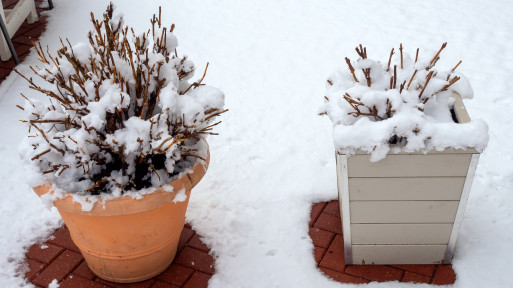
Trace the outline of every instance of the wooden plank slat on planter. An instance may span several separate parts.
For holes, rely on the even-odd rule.
[[[453,223],[455,218],[459,201],[353,201],[351,205],[350,215],[351,219],[351,223]]]
[[[441,177],[453,176],[466,177],[472,154],[440,154],[418,155],[396,155],[392,154],[377,162],[370,162],[368,155],[354,155],[348,158],[348,177],[352,177]]]
[[[380,264],[439,264],[443,259],[447,245],[352,245],[353,253],[353,263],[356,264]]]
[[[460,149],[448,148],[441,151],[431,150],[426,153],[425,151],[421,150],[416,151],[412,152],[408,152],[400,151],[394,152],[394,150],[389,151],[389,155],[422,155],[443,154],[479,154],[479,152],[474,148]],[[356,150],[354,155],[369,155],[369,152],[364,151],[360,150]],[[396,147],[398,147],[394,145],[396,144],[391,144],[390,146],[392,150],[395,146]]]
[[[350,201],[386,200],[452,200],[459,201],[465,180],[465,177],[414,177],[410,178],[349,178]]]
[[[355,151],[355,155],[347,156],[341,154],[337,155],[339,198],[341,209],[348,209],[341,212],[344,223],[344,256],[347,264],[426,264],[451,263],[456,238],[479,155],[475,149],[446,149],[442,151],[423,151],[407,152],[392,144],[392,149],[385,159],[372,163],[367,151]],[[471,120],[459,95],[455,94],[454,112],[458,123],[465,123]]]
[[[463,103],[462,98],[458,95],[453,98],[455,99],[454,106],[454,111],[458,120],[459,123],[467,123],[471,121],[471,120]]]
[[[453,224],[352,224],[351,229],[352,243],[355,244],[417,244],[448,244]]]

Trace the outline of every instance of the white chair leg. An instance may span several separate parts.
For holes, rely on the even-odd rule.
[[[7,10],[4,11],[3,6],[0,5],[0,16],[4,21],[6,27],[6,33],[9,38],[16,33],[16,32],[25,20],[26,18],[28,23],[35,23],[38,19],[37,13],[34,0],[19,0],[16,4],[13,9]],[[0,40],[0,57],[2,61],[6,61],[10,59],[11,55],[6,41],[3,36]],[[5,15],[7,11],[8,11],[8,16]]]
[[[31,24],[35,22],[38,21],[38,17],[34,1],[35,0],[31,0],[32,4],[30,4],[30,12],[28,16],[27,17],[27,21],[30,25]]]
[[[3,36],[3,35],[0,34],[0,57],[2,61],[6,61],[10,59],[11,58],[11,54],[8,48],[8,46]],[[0,32],[1,34],[1,30]]]

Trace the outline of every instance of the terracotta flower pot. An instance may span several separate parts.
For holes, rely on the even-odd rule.
[[[112,282],[127,283],[143,281],[161,273],[170,265],[176,254],[179,238],[184,225],[185,215],[191,190],[203,177],[208,167],[209,159],[208,151],[206,164],[198,163],[191,169],[194,171],[168,183],[174,187],[173,192],[168,192],[161,188],[153,193],[145,195],[140,199],[134,199],[128,196],[105,201],[104,206],[101,200],[96,203],[91,211],[82,211],[81,205],[73,201],[71,192],[61,199],[54,201],[54,205],[58,210],[69,230],[72,239],[82,253],[89,267],[98,277]],[[51,193],[51,185],[42,185],[32,189],[40,196],[47,193]],[[173,202],[175,196],[184,189],[187,196],[186,200],[181,202]]]

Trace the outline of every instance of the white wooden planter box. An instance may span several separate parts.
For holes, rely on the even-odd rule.
[[[343,224],[345,264],[427,264],[450,263],[479,157],[479,153],[475,149],[461,150],[448,149],[442,152],[432,151],[426,154],[421,152],[389,154],[385,159],[374,163],[370,162],[367,152],[358,152],[350,157],[337,153],[337,165],[339,200]],[[458,94],[453,108],[459,123],[471,121]]]

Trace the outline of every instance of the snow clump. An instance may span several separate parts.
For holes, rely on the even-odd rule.
[[[117,197],[131,191],[141,191],[148,188],[164,185],[198,161],[206,161],[207,151],[204,139],[219,122],[214,121],[224,111],[224,94],[219,89],[202,84],[207,69],[199,81],[188,83],[195,71],[195,65],[186,57],[178,57],[176,49],[178,42],[173,34],[174,24],[169,29],[162,26],[160,12],[151,19],[151,29],[139,35],[123,23],[123,16],[114,16],[112,3],[101,20],[91,16],[94,27],[89,33],[89,43],[69,44],[64,41],[56,56],[45,53],[40,45],[35,47],[41,66],[32,67],[35,74],[51,84],[49,89],[40,86],[30,77],[22,75],[29,83],[32,89],[48,96],[47,102],[25,97],[25,105],[17,107],[25,111],[23,121],[30,131],[19,149],[28,171],[34,171],[36,176],[30,184],[53,183],[56,192],[60,190],[91,196],[107,193]]]
[[[446,43],[437,51],[417,51],[414,59],[400,47],[400,53],[394,57],[394,48],[392,50],[387,64],[367,58],[366,48],[360,45],[356,50],[360,57],[355,63],[346,58],[346,63],[349,69],[340,69],[327,79],[327,90],[324,103],[320,110],[320,115],[328,115],[333,124],[333,136],[337,151],[343,154],[352,155],[358,150],[369,153],[372,161],[378,161],[386,157],[389,152],[406,152],[435,150],[440,151],[448,148],[461,149],[474,148],[481,152],[486,146],[488,141],[488,128],[484,120],[472,120],[466,123],[458,123],[454,116],[454,105],[457,97],[468,99],[473,97],[473,92],[468,81],[461,73],[455,71],[460,62],[452,70],[440,71],[434,68]],[[455,107],[460,109],[465,107]]]

